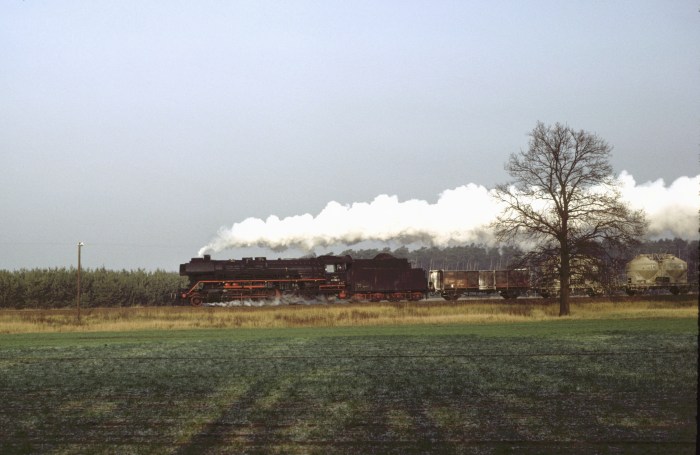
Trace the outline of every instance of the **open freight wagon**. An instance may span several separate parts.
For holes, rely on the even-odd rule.
[[[428,282],[429,291],[440,295],[447,300],[456,300],[461,296],[467,294],[498,294],[507,299],[513,299],[522,294],[527,293],[530,287],[529,271],[525,269],[515,269],[511,270],[483,270],[479,271],[471,270],[430,270]]]

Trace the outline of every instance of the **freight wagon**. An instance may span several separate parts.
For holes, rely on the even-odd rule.
[[[670,254],[639,254],[627,264],[625,270],[627,281],[625,290],[630,295],[644,292],[666,290],[674,294],[687,293],[689,290],[687,275],[687,263],[675,256]]]
[[[456,300],[464,294],[498,294],[507,299],[513,299],[522,294],[527,293],[530,288],[530,278],[528,269],[512,269],[510,270],[486,270],[476,271],[454,270],[430,270],[428,282],[429,291],[440,294],[445,300]]]

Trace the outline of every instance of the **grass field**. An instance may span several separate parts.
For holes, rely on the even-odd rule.
[[[581,307],[576,318],[547,317],[548,307],[538,308],[544,314],[501,314],[506,320],[476,318],[474,323],[447,323],[339,326],[327,323],[303,327],[237,328],[210,328],[142,330],[140,323],[119,331],[108,331],[84,314],[82,325],[94,324],[88,331],[52,323],[54,329],[0,334],[0,453],[291,453],[695,453],[698,334],[697,308],[684,303],[650,303],[648,308],[600,306],[594,316],[583,317]],[[240,309],[198,309],[205,328],[211,311],[212,320],[257,312]],[[276,309],[258,309],[264,320],[275,320]],[[0,329],[20,316],[0,314]],[[283,309],[294,314],[305,314],[303,309]]]
[[[501,322],[536,322],[557,320],[559,311],[556,300],[528,299],[506,302],[502,298],[489,301],[461,300],[455,303],[437,300],[406,303],[341,303],[327,304],[311,303],[296,305],[271,305],[253,301],[238,307],[135,307],[82,309],[79,320],[75,309],[25,310],[0,310],[0,333],[125,331],[202,329],[211,328],[274,328],[418,325],[475,324]],[[654,297],[579,299],[572,299],[570,319],[581,320],[601,319],[672,318],[698,317],[697,295],[675,296],[667,295]]]

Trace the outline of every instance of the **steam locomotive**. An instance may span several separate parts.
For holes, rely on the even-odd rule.
[[[372,259],[354,259],[349,256],[333,256],[329,255],[312,258],[269,260],[265,257],[245,258],[238,260],[212,260],[208,254],[201,258],[192,258],[190,262],[180,265],[180,275],[189,277],[188,288],[180,290],[178,298],[195,306],[210,302],[271,299],[287,296],[306,298],[332,298],[377,301],[385,300],[394,301],[408,300],[413,301],[424,299],[427,291],[425,269],[411,267],[407,259],[396,258],[383,252]]]
[[[177,300],[199,306],[205,303],[244,300],[267,300],[289,296],[311,299],[319,298],[373,301],[416,301],[436,293],[447,300],[456,300],[464,294],[497,294],[507,299],[512,299],[525,294],[538,294],[544,297],[557,294],[556,287],[535,286],[531,271],[527,269],[495,270],[430,270],[427,274],[424,269],[412,267],[408,260],[382,253],[371,259],[354,259],[350,256],[327,255],[310,258],[268,260],[264,257],[223,260],[213,260],[209,254],[180,265],[180,275],[188,277],[188,285],[177,293]],[[688,292],[687,263],[671,255],[640,255],[626,265],[627,283],[624,289],[630,295],[651,290],[667,290],[675,294]],[[582,279],[579,285],[586,295],[595,295],[602,292],[601,285]],[[572,287],[577,282],[573,276]]]

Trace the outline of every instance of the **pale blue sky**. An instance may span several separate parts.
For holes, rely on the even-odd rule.
[[[383,193],[435,201],[441,191],[469,183],[490,187],[509,180],[502,166],[510,154],[527,146],[527,134],[538,122],[561,122],[599,134],[614,147],[613,164],[617,172],[627,170],[639,182],[697,175],[700,140],[700,3],[696,1],[202,1],[3,1],[0,6],[0,154],[4,167],[0,205],[0,268],[74,265],[77,241],[84,240],[87,267],[176,269],[213,236],[219,228],[249,218],[320,212],[327,202],[369,201]]]

